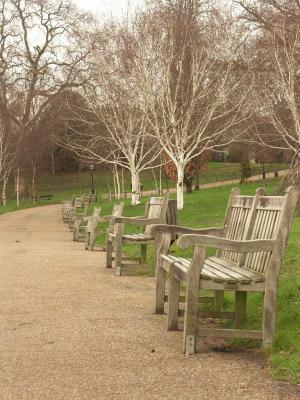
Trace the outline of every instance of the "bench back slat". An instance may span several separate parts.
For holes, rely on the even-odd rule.
[[[272,196],[261,196],[256,212],[257,214],[253,231],[249,239],[277,239],[281,223],[281,214],[288,205],[288,195],[283,196],[276,196],[276,199]],[[245,261],[245,266],[250,269],[262,274],[265,274],[271,256],[271,252],[262,251],[249,254],[247,254]]]
[[[124,202],[119,203],[121,204],[114,204],[113,208],[112,213],[111,215],[115,217],[121,217],[123,212],[124,204]],[[113,224],[109,223],[108,228],[108,232],[111,233],[116,234],[118,233],[119,225],[120,224]]]
[[[255,196],[241,196],[238,190],[233,190],[228,205],[224,224],[225,230],[224,237],[234,240],[275,239],[276,243],[275,249],[280,248],[280,254],[284,254],[284,250],[288,236],[299,194],[299,191],[293,187],[288,189],[286,194],[282,196],[266,196],[264,189],[258,188]],[[258,273],[266,275],[272,257],[272,252],[263,251],[246,254],[228,251],[218,251],[217,256],[229,261],[236,263],[239,267],[245,267]]]
[[[96,229],[98,221],[101,211],[101,207],[95,207],[91,216],[88,221],[87,226],[87,232],[92,232]]]
[[[160,223],[166,223],[166,217],[168,205],[168,196],[164,196],[166,197],[151,197],[146,205],[145,216],[150,219],[154,218],[158,218],[160,219]],[[151,225],[146,225],[144,231],[145,235],[150,235]]]
[[[246,240],[246,233],[249,226],[252,211],[252,207],[254,199],[254,196],[244,196],[240,195],[240,190],[236,188],[232,190],[229,200],[225,216],[224,223],[224,237],[228,239],[235,240]],[[229,251],[220,250],[217,252],[217,256],[233,262],[238,263],[243,254],[235,252]]]

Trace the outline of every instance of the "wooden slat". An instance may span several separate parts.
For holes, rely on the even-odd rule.
[[[210,318],[229,319],[234,319],[235,317],[235,313],[233,312],[222,311],[210,310],[199,310],[198,313],[198,317],[201,318]],[[185,310],[183,309],[179,309],[178,312],[178,316],[182,316],[182,318],[185,314]]]
[[[253,282],[262,282],[264,281],[264,277],[261,275],[256,273],[251,270],[249,270],[246,268],[240,267],[229,262],[229,261],[222,259],[221,262],[229,269],[233,271],[238,271],[239,273]],[[211,257],[215,262],[219,262],[221,260],[216,257]]]
[[[213,268],[212,266],[208,265],[206,261],[205,260],[205,264],[201,272],[201,277],[211,273],[215,275],[217,277],[211,279],[218,282],[223,282],[236,283],[237,281],[236,279],[230,276],[225,272],[221,271],[221,269]]]
[[[244,284],[248,284],[252,282],[264,282],[264,277],[259,274],[233,264],[226,260],[215,257],[211,257],[206,259],[205,263],[201,272],[201,279],[210,279],[216,282],[240,283]],[[191,263],[191,261],[187,259],[170,255],[161,255],[162,258],[167,262],[173,265],[180,267],[181,270],[186,273]]]
[[[212,329],[199,327],[198,330],[198,336],[201,337],[210,337],[231,338],[245,338],[258,339],[262,339],[262,331],[250,330],[227,329]]]
[[[198,302],[200,303],[198,304],[212,304],[214,303],[214,299],[213,297],[209,297],[199,296]],[[184,303],[186,299],[187,298],[183,295],[180,295],[179,300],[182,303]],[[168,295],[165,295],[164,297],[164,301],[167,302],[168,300]]]
[[[222,264],[222,260],[218,260],[219,262],[214,261],[216,260],[211,259],[207,259],[205,262],[206,265],[211,265],[214,269],[222,272],[226,274],[233,279],[234,282],[247,283],[251,282],[251,279],[240,273],[239,270],[235,270],[235,271]]]
[[[229,284],[222,282],[221,283],[212,281],[211,280],[201,279],[200,284],[200,289],[220,290],[229,291],[236,290],[240,291],[257,292],[263,292],[265,287],[265,283],[264,282],[260,282],[248,284],[242,284],[236,283],[234,288],[230,287],[230,284]]]

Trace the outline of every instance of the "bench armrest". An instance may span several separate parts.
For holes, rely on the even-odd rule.
[[[218,237],[222,235],[224,231],[224,228],[214,228],[216,227],[197,229],[189,228],[181,226],[173,225],[162,224],[158,224],[151,227],[151,235],[162,234],[179,234],[183,235],[186,234],[199,234],[216,236]]]
[[[228,239],[211,236],[190,234],[181,236],[178,240],[177,243],[180,248],[185,249],[192,246],[195,247],[213,247],[218,249],[232,251],[242,253],[248,253],[262,251],[273,251],[275,243],[275,240],[269,239],[261,239],[237,241]]]
[[[113,224],[122,223],[127,224],[131,224],[143,226],[147,225],[156,224],[160,222],[160,220],[159,218],[155,218],[135,217],[114,217],[110,220]]]
[[[115,220],[117,218],[130,218],[141,219],[146,217],[144,216],[128,217],[117,217],[113,215],[106,215],[101,217],[99,217],[103,219],[103,222],[108,222],[113,221],[111,222],[116,223]]]

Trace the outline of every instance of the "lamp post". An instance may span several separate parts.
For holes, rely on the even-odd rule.
[[[95,193],[94,182],[94,168],[95,168],[94,164],[90,164],[91,176],[92,180],[91,193],[93,194]]]
[[[266,162],[262,161],[262,174],[263,180],[266,179],[265,167],[265,163]]]

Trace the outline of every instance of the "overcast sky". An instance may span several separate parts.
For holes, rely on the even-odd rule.
[[[80,8],[84,10],[89,11],[94,13],[100,18],[104,16],[106,17],[115,16],[121,16],[125,14],[129,5],[130,9],[131,9],[143,3],[143,0],[72,0]]]

